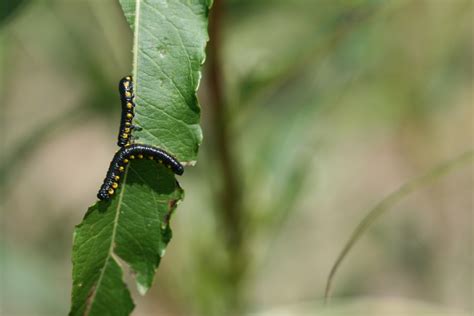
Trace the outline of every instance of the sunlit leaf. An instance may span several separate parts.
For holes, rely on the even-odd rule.
[[[199,124],[200,110],[195,92],[199,84],[201,75],[200,69],[205,57],[204,49],[207,41],[207,22],[208,6],[206,0],[182,1],[138,1],[120,0],[127,19],[134,30],[135,43],[139,44],[134,46],[134,74],[137,106],[135,124],[144,129],[133,134],[140,143],[153,144],[173,153],[180,161],[188,162],[196,160],[197,150],[202,138],[202,134]]]
[[[82,223],[76,227],[73,251],[73,287],[71,315],[128,315],[135,307],[123,278],[122,264],[127,264],[134,274],[139,292],[144,295],[152,284],[154,275],[171,237],[169,223],[170,217],[177,204],[183,197],[183,192],[171,171],[154,161],[134,160],[126,168],[117,192],[109,201],[98,202],[89,209]],[[195,161],[202,135],[199,124],[200,110],[196,95],[200,77],[200,69],[205,57],[204,50],[207,39],[207,20],[209,5],[208,1],[160,1],[120,0],[123,11],[134,32],[134,57],[133,72],[135,92],[136,114],[134,123],[141,128],[133,132],[135,142],[157,146],[166,150],[183,163]]]

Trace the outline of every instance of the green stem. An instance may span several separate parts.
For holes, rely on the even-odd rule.
[[[230,286],[229,309],[233,313],[237,314],[241,307],[241,285],[246,267],[246,261],[243,225],[243,215],[241,201],[242,193],[241,184],[238,178],[239,170],[238,162],[232,147],[233,141],[230,129],[229,118],[227,114],[228,107],[224,96],[223,75],[221,60],[221,37],[223,9],[223,1],[215,0],[211,12],[209,23],[210,44],[208,49],[209,60],[209,94],[211,111],[210,116],[213,140],[222,180],[222,188],[217,194],[219,210],[217,214],[222,225],[222,232],[226,234],[226,247],[229,257],[229,265],[225,282]]]

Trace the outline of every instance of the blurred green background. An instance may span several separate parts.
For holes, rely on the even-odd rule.
[[[271,0],[229,0],[220,2],[219,41],[214,44],[221,57],[217,69],[222,75],[227,149],[232,155],[236,192],[227,192],[229,179],[219,166],[222,156],[214,125],[213,88],[208,76],[211,56],[207,60],[199,93],[202,106],[204,140],[197,165],[179,179],[187,194],[172,220],[174,234],[149,295],[140,298],[131,282],[137,307],[133,315],[229,315],[231,310],[238,315],[469,315],[474,312],[473,205],[474,172],[472,164],[411,195],[379,221],[353,250],[335,279],[332,309],[322,308],[325,281],[334,260],[354,228],[370,207],[408,180],[473,147],[474,118],[473,95],[473,0]],[[7,16],[7,9],[17,3],[9,0],[0,13],[1,176],[0,315],[65,315],[70,303],[72,231],[94,199],[113,152],[120,109],[117,87],[118,80],[131,71],[132,36],[116,0],[43,0],[23,1]],[[236,208],[230,218],[222,200]]]

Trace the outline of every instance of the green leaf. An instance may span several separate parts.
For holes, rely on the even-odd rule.
[[[171,236],[169,225],[170,216],[182,194],[172,172],[153,161],[132,161],[124,177],[124,184],[120,186],[115,197],[107,201],[98,203],[89,209],[82,223],[77,226],[74,237],[73,258],[74,263],[73,276],[73,303],[70,315],[127,315],[134,307],[127,288],[123,281],[119,258],[128,263],[135,274],[139,292],[144,293],[151,286],[154,274]]]
[[[134,132],[134,136],[139,142],[158,146],[174,154],[180,161],[191,163],[195,161],[202,138],[202,133],[199,124],[200,110],[195,92],[199,84],[201,76],[200,70],[205,58],[205,45],[208,39],[207,31],[208,1],[203,0],[181,1],[140,1],[120,0],[126,17],[134,32],[134,69],[133,74],[135,82],[136,98],[136,114],[134,123],[143,129]]]
[[[122,262],[128,265],[134,274],[139,292],[144,295],[152,284],[155,272],[172,234],[169,225],[171,214],[184,194],[172,172],[155,161],[143,160],[132,160],[127,167],[115,195],[109,201],[101,201],[90,207],[82,223],[75,228],[73,250],[73,282],[71,315],[129,315],[134,307],[129,290],[123,280]],[[201,66],[205,58],[205,45],[208,39],[207,31],[208,1],[119,0],[126,18],[134,32],[134,57],[133,72],[136,102],[134,124],[141,128],[132,133],[136,143],[143,143],[160,147],[172,154],[184,164],[193,164],[203,136],[199,125],[200,109],[195,95],[199,84]]]

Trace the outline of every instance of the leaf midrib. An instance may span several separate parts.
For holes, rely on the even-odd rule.
[[[139,32],[139,27],[140,16],[141,0],[136,0],[135,12],[134,29],[134,33],[133,54],[133,67],[132,71],[133,77],[135,80],[135,88],[137,82],[136,80],[138,72],[138,54]]]
[[[113,253],[114,243],[117,230],[118,223],[120,215],[120,211],[122,206],[122,201],[123,197],[126,187],[126,182],[128,174],[128,170],[129,166],[127,166],[124,174],[123,183],[124,183],[119,195],[118,205],[116,211],[115,217],[113,223],[112,235],[111,237],[110,244],[106,259],[98,279],[93,295],[90,300],[85,302],[91,302],[86,307],[84,315],[89,315],[91,309],[93,304],[94,304],[95,298],[99,290],[108,263]]]
[[[105,273],[106,268],[109,261],[112,256],[114,243],[117,229],[117,224],[119,219],[121,206],[122,206],[122,200],[126,187],[126,181],[128,174],[128,166],[127,166],[124,177],[123,182],[124,184],[119,196],[118,205],[116,212],[110,245],[106,259],[102,270],[97,283],[94,294],[90,301],[90,305],[86,307],[85,315],[88,315],[92,306]],[[132,71],[133,77],[136,81],[137,76],[138,54],[138,27],[140,19],[140,14],[141,0],[136,0],[135,15],[134,41],[133,50],[133,69]]]
[[[107,265],[113,253],[114,243],[119,219],[120,215],[120,210],[122,206],[122,201],[123,197],[126,187],[126,182],[128,174],[128,165],[124,173],[123,187],[120,193],[118,203],[114,220],[114,223],[110,245],[106,259],[102,270],[96,285],[95,291],[90,301],[90,305],[86,307],[85,315],[88,315],[93,304],[99,288],[103,279]],[[135,81],[137,77],[138,53],[138,27],[140,18],[140,14],[141,0],[136,0],[135,15],[134,41],[133,52],[133,59],[134,57],[132,74]]]
[[[126,187],[126,182],[128,174],[128,165],[124,173],[123,186],[119,196],[118,205],[116,212],[110,245],[106,259],[100,275],[98,281],[97,281],[95,290],[89,304],[86,308],[84,315],[88,315],[93,304],[96,296],[99,289],[104,276],[107,265],[113,253],[114,244],[120,212],[123,197]],[[136,81],[137,76],[138,54],[138,27],[140,18],[140,14],[141,0],[136,0],[135,15],[134,41],[133,52],[133,69],[132,71],[133,77]]]

